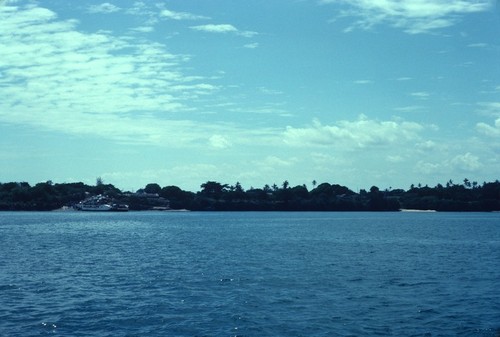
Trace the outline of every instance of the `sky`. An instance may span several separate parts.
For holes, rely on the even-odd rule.
[[[33,184],[49,180],[59,183],[82,182],[93,185],[98,177],[122,190],[136,190],[151,182],[197,192],[203,182],[211,181],[256,188],[288,181],[291,186],[326,182],[344,185],[355,191],[372,187],[408,189],[412,184],[462,183],[465,178],[480,183],[500,179],[500,3],[488,0],[224,0],[130,1],[0,0],[0,182],[23,181]]]

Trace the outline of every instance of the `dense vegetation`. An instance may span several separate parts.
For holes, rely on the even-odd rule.
[[[238,183],[230,185],[209,181],[201,185],[201,190],[195,193],[183,190],[176,186],[161,186],[155,183],[151,183],[135,193],[123,192],[111,184],[104,184],[99,177],[94,187],[83,183],[54,183],[50,181],[39,183],[33,186],[25,182],[0,183],[0,210],[54,210],[66,206],[70,207],[90,196],[101,194],[107,196],[115,202],[128,204],[131,210],[163,209],[167,208],[203,211],[373,211],[395,211],[401,209],[434,210],[441,211],[500,211],[500,184],[498,180],[480,185],[475,182],[470,183],[466,178],[462,184],[454,184],[451,180],[444,186],[440,184],[434,187],[412,185],[409,190],[395,189],[381,190],[374,185],[369,191],[361,190],[358,194],[343,185],[324,183],[317,185],[313,182],[314,189],[310,190],[304,185],[291,187],[287,180],[280,186],[275,185],[271,186],[267,185],[262,188],[251,188],[246,190]]]

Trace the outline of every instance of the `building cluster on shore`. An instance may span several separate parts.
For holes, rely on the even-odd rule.
[[[236,211],[396,211],[404,209],[447,211],[500,211],[500,181],[481,184],[470,183],[466,178],[463,184],[454,184],[451,180],[444,185],[439,184],[434,187],[412,185],[409,190],[395,189],[381,190],[373,185],[368,191],[362,190],[357,193],[342,185],[326,183],[316,185],[309,191],[305,185],[291,187],[286,180],[281,186],[272,186],[266,185],[262,188],[251,188],[246,190],[238,183],[230,185],[209,181],[201,185],[201,190],[195,193],[183,190],[176,186],[168,186],[162,187],[154,182],[135,192],[123,192],[111,184],[105,184],[101,181],[94,186],[78,183],[69,183],[55,184],[50,181],[31,186],[24,182],[0,183],[0,210],[43,210],[70,209],[104,211],[153,210]]]

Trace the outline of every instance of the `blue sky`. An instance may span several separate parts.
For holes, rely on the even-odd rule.
[[[450,181],[492,181],[499,178],[500,142],[500,7],[496,2],[487,0],[309,0],[243,1],[221,0],[191,1],[69,1],[57,0],[21,1],[0,1],[0,182],[25,181],[33,184],[42,181],[95,183],[97,177],[124,190],[134,190],[153,182],[195,191],[208,179],[231,184],[239,182],[246,188],[289,181],[292,186],[305,184],[311,189],[312,181],[338,183],[356,190],[373,186],[407,189],[412,184],[434,185]]]

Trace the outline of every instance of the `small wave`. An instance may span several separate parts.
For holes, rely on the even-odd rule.
[[[42,322],[40,326],[42,330],[47,332],[54,333],[56,333],[55,332],[57,328],[57,324],[53,322]]]
[[[419,309],[418,312],[420,314],[438,314],[439,312],[432,308],[426,308],[424,309]]]
[[[19,289],[19,287],[17,285],[13,284],[6,284],[4,285],[0,285],[0,291],[4,291],[11,290]]]
[[[230,278],[221,278],[219,281],[224,283],[228,282],[232,282],[236,279]]]

